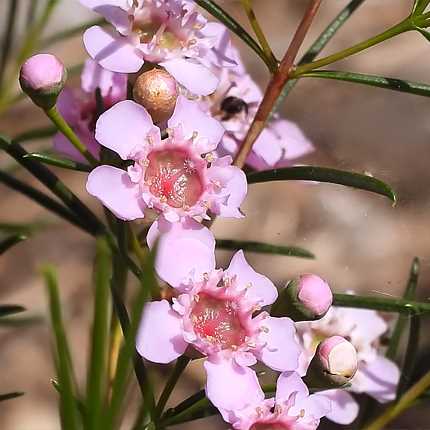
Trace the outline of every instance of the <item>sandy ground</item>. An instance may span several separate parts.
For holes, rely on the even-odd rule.
[[[391,184],[400,197],[396,208],[382,197],[333,185],[293,183],[251,186],[244,208],[247,217],[242,220],[217,220],[213,230],[218,238],[239,238],[302,246],[317,254],[316,260],[248,255],[256,269],[268,275],[279,285],[299,273],[309,270],[327,278],[336,291],[352,290],[383,296],[401,296],[412,258],[419,255],[422,265],[419,292],[420,299],[428,300],[430,292],[430,245],[429,222],[430,213],[429,124],[429,99],[338,82],[309,80],[299,83],[283,107],[284,115],[298,123],[315,144],[317,151],[302,162],[371,173]],[[93,240],[74,228],[67,225],[2,186],[0,205],[1,221],[49,220],[53,225],[0,258],[0,302],[19,303],[27,307],[29,315],[46,315],[46,299],[38,268],[47,261],[58,267],[68,328],[80,380],[84,378],[91,304],[91,264],[94,248]],[[24,327],[0,327],[0,392],[19,390],[27,392],[23,398],[0,405],[0,429],[5,430],[53,430],[59,428],[56,413],[56,395],[49,382],[54,373],[51,357],[51,339],[45,319],[38,324]],[[340,63],[335,68],[429,82],[429,43],[418,34],[409,33]],[[334,52],[377,33],[406,16],[411,0],[368,0],[340,32],[323,54]],[[256,11],[277,55],[281,56],[306,4],[305,0],[255,0]],[[33,106],[24,101],[0,118],[0,132],[11,135],[47,122]],[[74,0],[65,0],[55,15],[54,31],[84,20],[89,14]],[[326,0],[306,41],[306,47],[347,1]],[[391,427],[395,429],[430,429],[428,411],[417,408]],[[188,370],[188,378],[173,397],[173,404],[202,386],[201,363],[196,363]],[[85,58],[80,38],[52,47],[68,64],[75,64]],[[84,191],[85,174],[57,172],[92,208],[98,206]],[[262,86],[268,79],[264,68],[245,46],[238,44],[253,75]],[[227,426],[215,418],[182,427],[186,429],[221,429]],[[223,1],[233,15],[245,23],[238,1]],[[230,254],[222,251],[218,260],[220,264],[227,262]],[[165,373],[164,369],[154,369],[156,376]],[[18,177],[34,182],[23,172]]]

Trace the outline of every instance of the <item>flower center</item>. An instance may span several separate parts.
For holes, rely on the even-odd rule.
[[[173,208],[190,207],[196,204],[203,192],[203,187],[202,180],[195,164],[184,150],[164,150],[151,152],[148,156],[149,164],[145,173],[145,180],[149,185],[150,192]]]
[[[218,299],[206,294],[198,294],[198,300],[191,312],[191,319],[195,333],[203,340],[220,347],[226,349],[237,347],[245,342],[246,332],[241,323],[236,308],[235,303],[227,300]]]

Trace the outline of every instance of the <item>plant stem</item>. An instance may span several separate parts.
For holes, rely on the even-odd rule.
[[[254,143],[263,130],[266,122],[277,99],[290,76],[290,71],[299,49],[302,44],[312,22],[318,10],[322,0],[312,0],[307,8],[282,61],[278,69],[274,74],[266,90],[265,94],[254,119],[242,144],[240,149],[237,154],[234,161],[234,166],[243,167],[247,157],[251,150]]]
[[[372,296],[360,296],[356,295],[335,293],[333,304],[335,306],[359,308],[368,309],[372,309],[385,312],[391,312],[405,314],[413,314],[430,315],[430,302],[418,302],[402,299],[392,299],[380,298]]]
[[[180,356],[177,360],[174,368],[161,394],[155,410],[154,419],[158,420],[163,412],[168,400],[180,377],[190,361],[190,358],[184,356]]]
[[[384,428],[390,422],[411,406],[419,396],[427,390],[430,386],[430,370],[410,388],[400,399],[397,403],[388,409],[381,415],[369,425],[362,430],[380,430]]]
[[[302,74],[341,60],[347,57],[351,56],[400,34],[413,29],[410,18],[409,17],[385,31],[375,36],[346,49],[313,62],[297,66],[290,74],[290,78],[297,78]]]
[[[97,165],[98,161],[94,157],[88,150],[68,124],[66,122],[63,117],[55,106],[45,111],[46,115],[50,118],[53,123],[57,128],[72,144],[89,162],[92,165]]]
[[[278,69],[277,68],[277,61],[270,46],[260,25],[251,4],[251,0],[241,0],[242,5],[248,17],[249,21],[260,44],[267,58],[273,66],[274,70]]]

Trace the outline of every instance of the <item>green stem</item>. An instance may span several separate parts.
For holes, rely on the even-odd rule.
[[[404,299],[394,299],[381,298],[370,296],[361,296],[349,294],[345,294],[335,293],[334,298],[333,305],[337,306],[370,309],[378,310],[379,311],[406,314],[417,314],[426,315],[430,314],[430,302],[417,302]]]
[[[297,66],[290,74],[290,78],[297,78],[302,74],[325,66],[356,54],[402,33],[413,29],[413,26],[409,17],[385,31],[375,36],[346,49],[313,62]]]
[[[190,358],[183,356],[178,358],[174,368],[161,394],[155,410],[154,419],[158,420],[163,412],[168,400],[176,385],[180,377],[190,361]]]
[[[266,57],[271,64],[274,71],[275,69],[276,71],[278,62],[274,55],[272,50],[259,23],[251,4],[251,0],[241,0],[244,9],[250,23]]]
[[[82,143],[76,134],[66,122],[56,107],[57,106],[52,107],[52,108],[45,110],[46,115],[48,116],[57,128],[72,144],[89,162],[92,165],[97,165],[98,161],[94,157],[88,150],[86,146]]]
[[[386,427],[386,425],[398,416],[412,405],[420,395],[426,391],[430,386],[430,371],[429,371],[403,395],[397,403],[388,409],[374,421],[370,425],[366,426],[363,430],[380,430]]]

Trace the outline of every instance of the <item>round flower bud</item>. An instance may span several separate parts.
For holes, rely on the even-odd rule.
[[[67,73],[63,64],[56,56],[49,54],[36,54],[28,59],[21,67],[19,81],[22,89],[33,101],[36,105],[44,109],[52,108],[56,103],[57,98],[64,86],[67,77]]]
[[[138,76],[133,87],[133,96],[135,101],[143,106],[149,113],[155,123],[161,123],[169,118],[173,113],[179,93],[176,81],[167,71],[154,68]]]
[[[358,363],[356,350],[352,344],[344,338],[340,336],[333,336],[326,339],[319,344],[309,366],[305,379],[308,386],[314,389],[325,389],[341,387],[348,384],[357,371]]]
[[[287,316],[296,321],[304,321],[317,320],[323,317],[329,309],[333,300],[333,296],[329,285],[317,275],[309,274],[304,274],[294,280],[290,281],[280,293],[277,300],[272,306],[271,315],[277,317]]]

